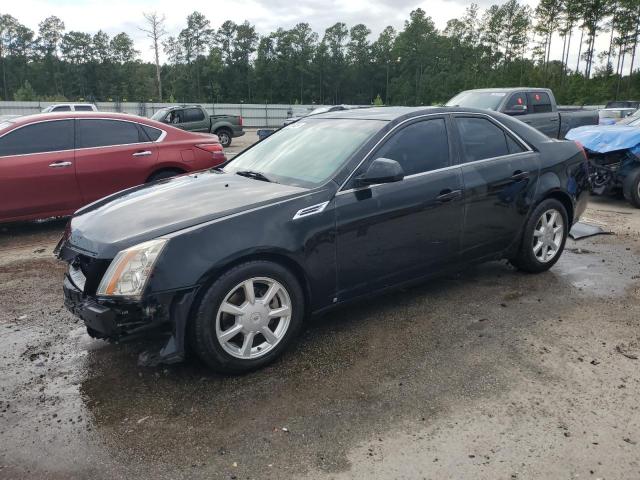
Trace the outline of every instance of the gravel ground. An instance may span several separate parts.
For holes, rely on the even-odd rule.
[[[61,282],[64,269],[50,254],[65,225],[61,221],[0,226],[0,478],[53,479],[81,478],[334,479],[356,478],[501,479],[640,479],[640,213],[618,199],[593,199],[585,217],[605,223],[615,234],[569,243],[561,260],[550,272],[535,276],[519,273],[503,262],[495,262],[327,314],[310,322],[296,346],[272,366],[242,377],[218,377],[193,360],[172,367],[138,368],[136,355],[157,341],[113,345],[88,338],[83,327],[62,307]]]

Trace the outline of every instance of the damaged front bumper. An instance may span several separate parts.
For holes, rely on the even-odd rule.
[[[184,360],[186,326],[197,288],[193,288],[156,294],[148,295],[139,300],[119,298],[98,297],[84,294],[82,286],[78,286],[74,281],[73,266],[70,266],[69,273],[65,274],[63,285],[65,307],[72,313],[83,320],[91,337],[114,341],[140,338],[152,330],[165,331],[171,335],[164,347],[157,354],[145,355],[148,364],[175,363]]]

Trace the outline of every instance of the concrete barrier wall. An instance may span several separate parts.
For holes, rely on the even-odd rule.
[[[320,106],[321,105],[255,104],[200,104],[212,114],[218,114],[241,115],[244,120],[244,125],[249,128],[280,127],[285,119],[291,116],[303,115]],[[119,112],[149,117],[163,107],[182,104],[130,102],[97,102],[96,106],[100,111],[111,112]],[[0,101],[0,119],[12,116],[38,113],[44,108],[57,102],[48,102]],[[583,108],[598,109],[603,106],[584,106]]]

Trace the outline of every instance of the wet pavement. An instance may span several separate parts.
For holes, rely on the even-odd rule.
[[[161,339],[113,345],[89,338],[82,326],[62,307],[61,280],[65,268],[50,255],[64,227],[64,221],[0,226],[0,478],[173,478],[241,479],[288,478],[471,478],[475,479],[582,478],[628,479],[640,477],[640,213],[618,199],[594,199],[585,217],[605,223],[616,233],[568,243],[567,250],[553,270],[541,275],[520,274],[504,262],[494,262],[342,309],[310,321],[296,346],[268,368],[240,377],[223,377],[210,373],[194,359],[171,367],[138,368],[137,353],[161,343]]]

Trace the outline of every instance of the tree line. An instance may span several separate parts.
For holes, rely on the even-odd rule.
[[[103,30],[93,33],[66,30],[63,20],[53,16],[44,19],[34,32],[9,14],[0,15],[0,98],[10,100],[159,101],[237,103],[395,104],[426,105],[442,102],[464,89],[526,85],[551,87],[561,103],[600,103],[616,98],[640,98],[640,76],[636,57],[640,23],[640,0],[542,0],[535,9],[514,0],[482,10],[472,3],[461,18],[450,20],[441,31],[421,8],[411,12],[400,32],[388,25],[374,40],[370,29],[362,23],[349,27],[340,21],[319,34],[305,22],[261,36],[250,22],[237,23],[227,20],[217,30],[200,11],[188,15],[184,28],[174,36],[165,30],[165,17],[157,13],[145,13],[139,28],[148,36],[154,62],[142,62],[130,36],[123,32],[110,38]],[[552,47],[559,51],[562,44],[561,58],[552,58]],[[606,49],[595,48],[606,40]]]

